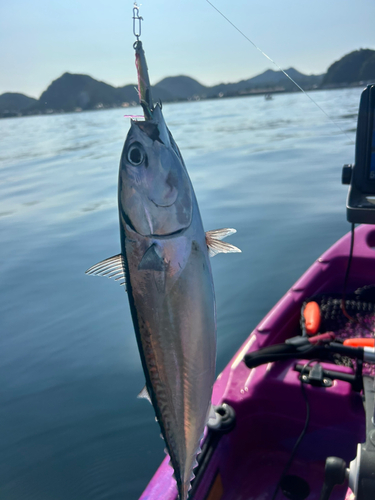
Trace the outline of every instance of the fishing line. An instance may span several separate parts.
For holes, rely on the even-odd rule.
[[[320,110],[340,131],[342,133],[346,135],[352,144],[354,144],[354,142],[351,138],[341,127],[338,123],[334,121],[320,105],[299,85],[288,73],[284,70],[270,57],[259,47],[244,33],[227,17],[209,0],[205,1],[214,9],[234,28],[251,44],[265,57],[281,71],[311,102],[313,102]]]

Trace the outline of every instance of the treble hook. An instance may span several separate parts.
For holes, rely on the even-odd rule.
[[[140,35],[141,37],[141,22],[143,19],[139,14],[139,8],[136,1],[135,3],[134,1],[133,12],[133,33],[137,40],[138,42],[139,40]],[[136,23],[136,22],[138,19],[138,27]]]

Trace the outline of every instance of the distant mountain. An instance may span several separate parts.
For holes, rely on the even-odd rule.
[[[0,117],[15,116],[22,114],[29,114],[76,111],[134,105],[138,103],[138,93],[136,84],[131,84],[121,87],[114,87],[104,82],[98,81],[88,75],[72,74],[67,72],[51,83],[38,100],[26,96],[22,94],[6,93],[0,96]],[[165,78],[152,87],[152,96],[155,103],[159,100],[163,102],[183,101],[187,100],[235,96],[258,93],[290,91],[295,91],[296,87],[285,75],[282,71],[275,71],[270,69],[250,79],[232,83],[222,83],[211,87],[207,87],[190,77],[183,75]],[[306,90],[318,88],[334,87],[354,84],[361,81],[375,81],[375,51],[368,49],[360,49],[345,56],[331,65],[325,75],[306,75],[292,68],[286,70],[292,79]]]
[[[366,81],[375,80],[375,51],[370,49],[361,49],[352,52],[346,55],[339,60],[333,63],[329,68],[322,82],[323,86],[333,86],[339,84],[343,85],[355,83],[361,81]]]
[[[154,93],[162,91],[166,92],[170,95],[172,99],[181,100],[191,99],[195,96],[201,96],[207,93],[208,88],[204,86],[197,81],[187,76],[179,75],[181,76],[169,77],[162,80],[154,86]]]
[[[286,83],[290,81],[282,71],[267,70],[262,74],[255,77],[248,81],[253,85],[281,85]],[[299,84],[307,85],[308,86],[319,85],[323,78],[324,74],[318,75],[306,75],[291,67],[285,70],[288,75]]]
[[[39,109],[49,110],[55,110],[72,111],[78,108],[83,110],[90,109],[97,107],[112,107],[121,106],[122,102],[130,97],[131,100],[137,100],[137,94],[133,86],[129,85],[120,89],[115,88],[108,84],[98,81],[87,75],[64,73],[61,77],[53,81],[44,93],[43,92],[39,100]]]
[[[171,93],[167,90],[163,88],[158,87],[155,85],[154,87],[153,85],[151,89],[152,93],[152,98],[154,102],[160,101],[165,102],[171,102],[177,100],[172,93]],[[138,101],[138,94],[137,96],[137,103]]]
[[[236,94],[257,89],[275,89],[276,87],[280,87],[285,90],[289,90],[296,86],[288,79],[282,71],[266,70],[265,72],[252,78],[235,83],[220,84],[210,88],[208,92],[208,96],[211,97],[223,94],[223,96]],[[308,89],[315,86],[319,86],[323,78],[323,75],[305,75],[292,68],[285,70],[298,84],[307,88]]]
[[[60,112],[66,112],[133,105],[138,102],[137,84],[132,84],[116,88],[104,82],[98,81],[87,75],[66,73],[52,82],[42,94],[39,100],[32,99],[20,94],[4,94],[0,97],[0,116],[16,116],[20,114],[30,114]],[[152,87],[152,96],[154,101],[170,102],[194,99],[231,96],[265,89],[290,90],[293,86],[281,71],[268,70],[253,78],[235,83],[220,84],[213,87],[207,87],[190,77],[183,75],[165,78]],[[314,85],[318,85],[321,80],[321,75],[311,76],[304,75],[293,68],[287,70],[298,83],[308,88]],[[2,101],[9,103],[11,95],[19,97],[13,99],[12,114],[4,111],[9,109],[9,105],[1,106]]]
[[[79,109],[85,110],[99,108],[118,107],[126,103],[138,103],[137,84],[131,84],[121,87],[116,88],[103,82],[98,81],[87,75],[64,73],[61,77],[52,82],[45,92],[43,92],[39,100],[38,109],[45,110],[49,109],[54,110],[73,111]],[[153,98],[168,101],[174,100],[173,95],[162,88],[156,88],[153,92]]]
[[[38,101],[35,99],[19,93],[5,93],[0,96],[0,115],[7,116],[17,116],[21,112],[32,106],[32,105]]]
[[[375,51],[373,51],[374,53],[373,55],[366,59],[366,60],[362,66],[360,72],[359,76],[360,80],[365,81],[375,81]]]
[[[113,88],[117,91],[117,95],[119,99],[122,103],[130,103],[134,102],[138,103],[138,97],[137,84],[133,83],[135,84],[129,84],[123,87],[116,88],[112,87]]]

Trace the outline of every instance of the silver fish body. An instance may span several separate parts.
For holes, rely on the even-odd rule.
[[[133,122],[125,142],[120,163],[118,198],[121,244],[121,253],[97,263],[86,271],[87,274],[105,276],[126,285],[138,345],[147,385],[139,395],[150,400],[154,407],[174,472],[180,500],[186,500],[205,426],[210,417],[210,426],[217,426],[221,418],[212,410],[211,397],[215,374],[216,342],[216,316],[214,290],[209,258],[219,253],[241,252],[238,248],[222,240],[234,233],[235,229],[227,228],[204,232],[196,197],[180,152],[164,121],[160,105],[153,105],[146,61],[141,40],[135,43],[139,98],[146,121]]]
[[[194,192],[180,153],[164,121],[160,108],[156,105],[153,121],[133,122],[124,146],[119,170],[119,206],[121,245],[129,301],[140,354],[146,379],[146,387],[156,414],[176,478],[180,499],[186,500],[201,440],[210,410],[212,389],[215,376],[216,338],[216,318],[214,290],[205,234]]]

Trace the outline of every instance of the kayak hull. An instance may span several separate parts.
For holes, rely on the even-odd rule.
[[[244,355],[270,345],[283,342],[288,338],[298,335],[301,306],[306,298],[322,293],[341,293],[350,249],[350,234],[347,234],[322,255],[285,294],[253,331],[214,383],[213,404],[218,405],[225,402],[234,408],[237,417],[235,429],[222,437],[205,471],[204,476],[194,494],[194,500],[269,500],[272,496],[278,481],[305,423],[306,415],[306,404],[302,394],[299,373],[294,370],[295,361],[279,362],[248,369],[243,361]],[[305,386],[311,410],[310,424],[288,474],[303,480],[310,490],[309,500],[318,500],[323,482],[325,460],[329,455],[343,458],[348,464],[356,455],[357,443],[365,440],[365,417],[361,395],[353,391],[349,382],[335,380],[332,386],[326,388]],[[348,285],[348,292],[375,282],[375,229],[371,226],[361,226],[356,229],[354,253]],[[162,463],[139,500],[177,500],[177,489],[167,457]],[[330,500],[343,500],[350,497],[346,485],[335,488]],[[336,365],[334,370],[352,373],[350,368]],[[322,363],[323,367],[333,367],[328,363]],[[280,491],[277,498],[285,498]]]

